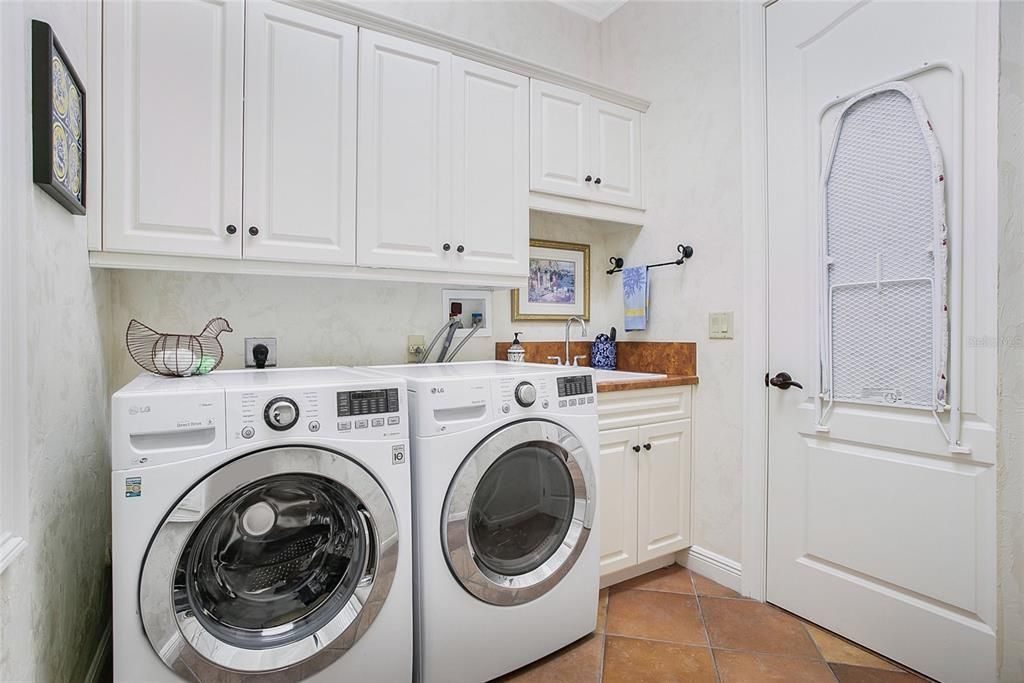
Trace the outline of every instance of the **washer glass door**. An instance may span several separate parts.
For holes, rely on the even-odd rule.
[[[387,496],[375,479],[355,462],[339,454],[320,449],[295,447],[270,449],[245,456],[218,469],[188,492],[170,513],[155,536],[144,563],[139,595],[144,626],[153,646],[169,666],[197,680],[233,673],[252,676],[303,664],[304,677],[341,656],[374,619],[390,587],[397,559],[397,521]]]
[[[553,423],[541,420],[531,420],[511,424],[489,435],[467,458],[455,476],[445,504],[442,535],[450,568],[463,586],[477,597],[489,603],[503,605],[520,604],[533,600],[554,587],[575,563],[587,541],[594,517],[594,482],[588,458],[575,434]]]

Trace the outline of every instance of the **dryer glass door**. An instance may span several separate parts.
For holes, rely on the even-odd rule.
[[[555,586],[573,566],[588,539],[594,516],[594,483],[589,458],[578,439],[569,431],[549,421],[529,420],[505,426],[483,440],[465,460],[454,479],[445,504],[442,535],[450,568],[465,588],[483,601],[500,605],[522,604],[541,596]]]
[[[303,665],[303,677],[329,664],[344,653],[374,619],[389,590],[397,560],[397,519],[384,491],[371,475],[346,456],[321,449],[293,447],[269,449],[242,457],[217,470],[188,492],[166,518],[146,555],[140,591],[143,621],[152,644],[171,669],[187,669],[195,680],[223,680]]]

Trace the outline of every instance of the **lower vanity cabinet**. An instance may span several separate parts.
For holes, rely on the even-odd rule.
[[[692,420],[690,414],[691,386],[602,393],[598,398],[600,433],[600,500],[601,575],[605,576],[647,561],[675,553],[690,546],[690,535]]]

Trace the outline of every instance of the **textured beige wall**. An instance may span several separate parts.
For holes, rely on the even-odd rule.
[[[739,29],[738,4],[731,2],[659,2],[632,0],[602,23],[602,76],[606,84],[649,98],[653,103],[643,122],[647,223],[625,256],[629,264],[668,260],[679,241],[693,245],[696,256],[683,267],[652,270],[652,311],[649,331],[624,336],[631,340],[685,340],[698,342],[698,370],[701,380],[695,395],[693,543],[739,561],[741,540],[741,453],[742,329],[737,329],[734,340],[707,340],[707,318],[710,311],[734,311],[740,321],[743,285],[742,248]]]
[[[1006,683],[1024,681],[1024,3],[1004,2],[1001,7],[1001,40],[999,126],[1000,226],[999,261],[999,309],[998,466],[998,563],[1000,680]]]
[[[3,178],[5,218],[1,230],[18,232],[26,247],[24,292],[29,303],[26,333],[29,339],[27,406],[27,480],[20,489],[27,512],[27,548],[0,577],[0,680],[5,682],[74,683],[81,681],[109,616],[106,611],[106,563],[109,517],[108,399],[104,336],[108,328],[108,276],[88,267],[85,218],[72,216],[31,183],[28,67],[30,19],[49,21],[81,77],[85,79],[85,3],[0,3],[3,20],[3,65],[1,90],[4,100],[3,154],[13,170]],[[14,222],[6,211],[17,204],[20,218]]]

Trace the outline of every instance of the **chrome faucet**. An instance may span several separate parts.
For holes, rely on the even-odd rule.
[[[565,351],[564,362],[556,356],[549,357],[549,360],[557,360],[559,365],[571,366],[577,366],[579,359],[585,358],[585,355],[581,355],[573,356],[570,362],[570,343],[571,329],[573,322],[579,323],[581,330],[581,336],[585,337],[587,333],[586,323],[581,318],[574,316],[566,320],[565,331]]]

